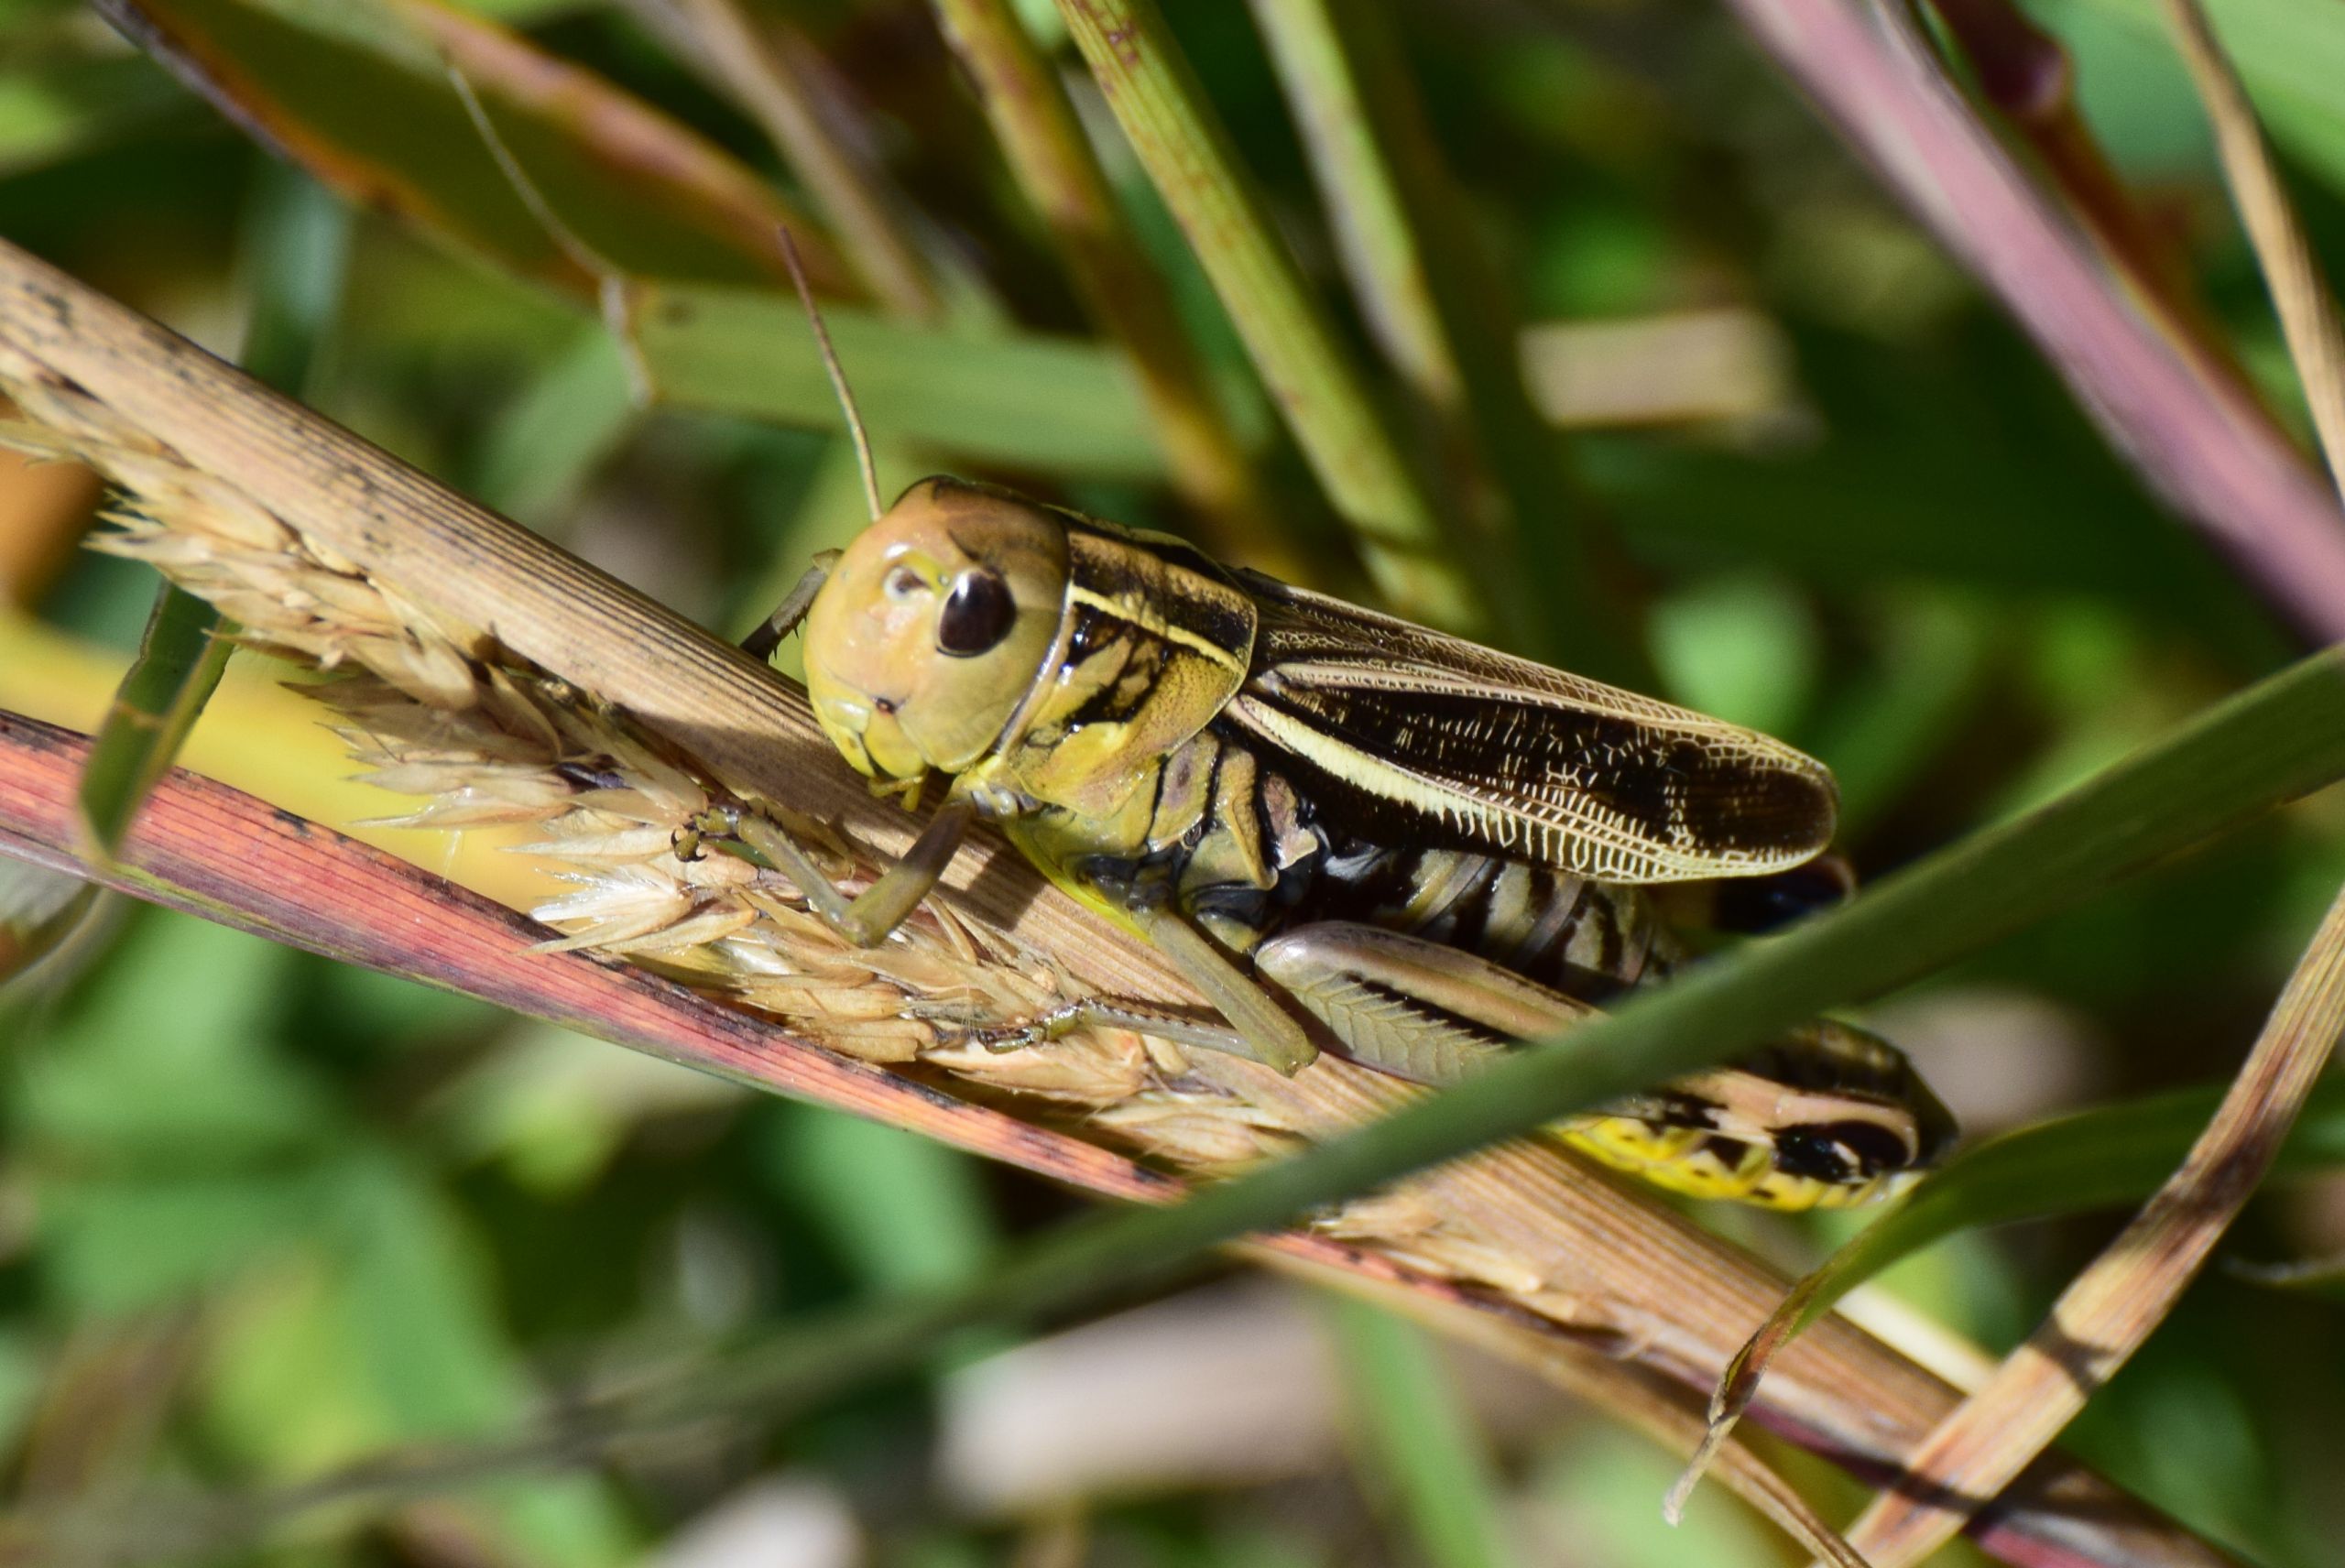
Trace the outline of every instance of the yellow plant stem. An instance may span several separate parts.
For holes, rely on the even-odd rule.
[[[564,889],[529,857],[511,853],[529,836],[514,828],[479,828],[461,833],[384,826],[379,820],[412,812],[415,800],[350,778],[347,748],[322,724],[327,711],[286,687],[294,667],[250,657],[234,660],[180,755],[182,766],[419,865],[510,908],[526,909]],[[18,612],[0,610],[0,708],[89,733],[102,721],[127,663],[126,655],[74,639]]]

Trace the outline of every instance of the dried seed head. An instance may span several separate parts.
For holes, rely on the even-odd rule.
[[[485,633],[386,584],[221,476],[201,470],[85,392],[0,343],[0,383],[31,421],[0,421],[0,442],[91,463],[125,495],[96,548],[149,564],[239,622],[245,644],[343,675],[310,688],[372,782],[418,799],[398,825],[456,830],[492,823],[533,827],[529,852],[556,866],[572,889],[534,912],[561,933],[548,946],[596,949],[646,964],[867,1062],[926,1066],[983,1093],[1042,1100],[1080,1112],[1103,1137],[1178,1169],[1216,1175],[1292,1150],[1326,1124],[1300,1083],[1265,1096],[1194,1072],[1181,1048],[1118,1029],[1085,1029],[1046,1045],[998,1053],[966,1041],[967,1024],[1023,1020],[1073,992],[1054,962],[932,899],[888,942],[867,951],[845,944],[782,877],[726,855],[678,855],[678,833],[714,805],[740,807],[693,766],[561,680],[518,664]],[[1325,1226],[1437,1276],[1507,1292],[1520,1304],[1576,1323],[1581,1306],[1470,1215],[1407,1190],[1349,1203],[1322,1218]],[[823,827],[768,806],[845,891],[867,886],[884,867]],[[1514,1149],[1500,1159],[1552,1159]]]

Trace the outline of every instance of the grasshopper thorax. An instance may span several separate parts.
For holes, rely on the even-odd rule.
[[[934,476],[914,485],[845,550],[809,608],[803,629],[808,691],[820,725],[852,766],[872,779],[914,781],[932,770],[958,773],[992,750],[1049,662],[1063,616],[1068,572],[1066,529],[1053,513],[999,491]]]

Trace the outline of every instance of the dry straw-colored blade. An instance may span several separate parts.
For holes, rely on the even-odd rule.
[[[569,722],[625,730],[653,773],[692,760],[678,790],[724,789],[739,800],[786,800],[860,844],[860,865],[907,842],[909,820],[873,803],[813,730],[800,692],[706,634],[30,257],[0,246],[0,378],[38,399],[59,441],[98,458],[146,510],[138,533],[226,597],[247,625],[273,616],[270,638],[398,679],[410,733],[424,739],[477,717],[512,726],[450,757],[407,755],[407,764],[480,769],[506,748],[521,772],[489,771],[517,791],[545,786],[545,769],[519,751]],[[1783,1292],[1782,1279],[1666,1209],[1595,1180],[1550,1148],[1511,1147],[1455,1165],[1340,1216],[1350,1243],[1484,1292],[1547,1331],[1607,1349],[1651,1377],[1703,1388]],[[1184,995],[1142,947],[1108,931],[1012,858],[965,855],[926,941],[1005,984],[1031,985],[1031,955],[1052,954],[1088,985],[1121,995],[1177,999]],[[1770,1382],[1761,1418],[1844,1463],[1885,1471],[1954,1403],[1951,1389],[1849,1323],[1833,1319],[1793,1349]],[[1203,1052],[1167,1099],[1091,1100],[1096,1136],[1151,1150],[1174,1149],[1197,1122],[1182,1094],[1206,1100],[1216,1130],[1316,1143],[1388,1112],[1406,1093],[1377,1075],[1325,1061],[1292,1080]],[[2052,1460],[1982,1531],[1991,1549],[2067,1564],[2206,1563],[2209,1552],[2070,1464]],[[201,899],[219,908],[241,879],[277,901],[272,928],[295,935],[315,892],[291,848],[259,877],[243,856],[213,867]],[[915,1044],[912,1053],[938,1073],[1009,1073],[1020,1052],[995,1066]],[[1057,1134],[1006,1121],[987,1134],[1013,1159]],[[557,797],[593,808],[607,792],[600,771],[565,777]],[[515,673],[533,665],[607,703],[584,707]],[[779,1087],[761,1047],[736,1054],[736,1068]],[[878,978],[865,985],[898,1023],[902,1003]],[[395,739],[395,710],[381,708],[362,730]],[[882,1079],[834,1064],[859,1096]],[[771,1041],[770,1027],[734,1011],[748,1040]],[[524,969],[559,960],[507,952]],[[905,1081],[907,1092],[933,1103],[937,1090]],[[852,1103],[827,1083],[804,1092]],[[420,941],[440,929],[418,912]]]
[[[2222,49],[2200,0],[2165,0],[2165,10],[2212,127],[2224,174],[2271,294],[2331,476],[2345,495],[2345,330],[2340,330],[2338,310],[2235,68]]]
[[[2103,1254],[2071,1283],[2041,1326],[1918,1452],[1896,1487],[1881,1495],[1849,1532],[1850,1542],[1878,1568],[1900,1568],[1921,1560],[1957,1533],[2039,1454],[2163,1321],[2261,1180],[2345,1029],[2345,892],[2340,892],[2217,1114],[2179,1170]]]

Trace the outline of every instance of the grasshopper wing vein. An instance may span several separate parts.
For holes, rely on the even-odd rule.
[[[1226,716],[1281,754],[1316,797],[1391,843],[1396,829],[1455,848],[1534,858],[1598,880],[1638,884],[1768,874],[1809,859],[1830,842],[1838,800],[1830,773],[1816,760],[1757,733],[1248,573],[1261,616],[1251,672]]]

